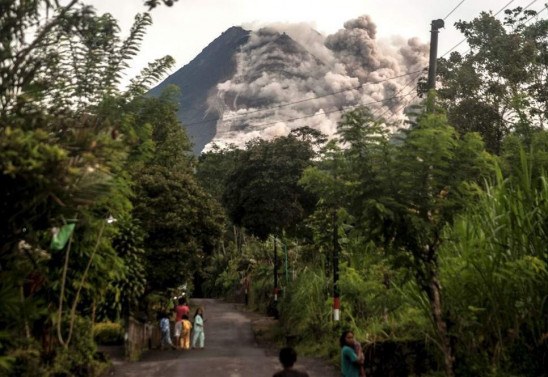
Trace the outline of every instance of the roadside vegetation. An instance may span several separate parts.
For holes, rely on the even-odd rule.
[[[456,53],[440,61],[438,93],[423,93],[423,102],[408,109],[406,124],[389,134],[384,121],[365,108],[344,113],[333,140],[306,126],[274,140],[253,140],[243,148],[214,149],[196,158],[176,116],[175,87],[154,98],[144,95],[174,65],[170,56],[157,59],[121,91],[121,80],[151,21],[149,14],[137,15],[129,37],[122,39],[116,21],[74,1],[11,1],[0,6],[0,189],[0,376],[99,376],[108,364],[96,345],[121,343],[129,317],[155,320],[156,311],[167,308],[171,294],[184,285],[189,292],[244,301],[246,288],[250,307],[279,317],[278,336],[303,352],[338,360],[337,338],[341,329],[351,328],[364,345],[368,360],[368,375],[543,376],[548,358],[548,250],[548,148],[547,117],[548,22],[520,9],[508,11],[503,22],[486,13],[458,25],[473,49],[463,55]],[[341,321],[333,322],[332,307],[335,269],[339,276],[336,286],[341,298]]]
[[[245,285],[249,282],[249,306],[271,314],[279,313],[279,329],[270,333],[281,342],[294,342],[302,353],[325,356],[338,363],[337,339],[341,329],[351,328],[364,345],[369,376],[403,375],[492,376],[543,376],[548,358],[547,327],[547,182],[546,82],[548,70],[546,54],[548,21],[533,17],[535,13],[518,8],[507,12],[503,22],[485,12],[470,22],[457,23],[472,49],[465,54],[454,53],[439,62],[439,91],[419,106],[408,108],[408,122],[399,132],[387,134],[384,121],[363,108],[346,113],[340,122],[338,137],[330,141],[304,128],[282,139],[250,142],[244,150],[233,148],[213,151],[200,156],[197,175],[201,183],[223,203],[233,227],[208,264],[208,293],[243,300]],[[339,270],[338,290],[341,296],[341,321],[333,322],[334,264]],[[275,269],[281,294],[277,305],[273,300]]]
[[[144,96],[150,86],[162,78],[174,61],[169,55],[150,63],[123,91],[119,89],[125,69],[137,51],[152,18],[147,14],[137,15],[129,36],[122,40],[116,21],[108,14],[100,15],[73,0],[61,6],[55,1],[3,1],[0,10],[2,53],[0,57],[0,214],[0,376],[98,376],[106,366],[104,357],[97,352],[95,339],[108,343],[120,341],[119,326],[126,324],[129,317],[146,318],[167,304],[170,291],[191,280],[193,276],[182,271],[201,271],[205,254],[210,253],[222,233],[224,221],[222,209],[198,184],[193,173],[194,158],[191,154],[189,141],[176,117],[174,90],[168,90],[157,99]],[[104,321],[114,321],[117,326],[94,325]]]

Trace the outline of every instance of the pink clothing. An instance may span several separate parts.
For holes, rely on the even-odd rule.
[[[185,304],[186,305],[177,305],[176,308],[176,322],[178,322],[182,320],[183,315],[187,315],[188,316],[190,311],[189,307]]]

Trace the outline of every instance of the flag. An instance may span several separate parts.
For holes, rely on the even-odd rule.
[[[50,246],[50,249],[55,250],[62,250],[65,246],[69,239],[75,227],[75,223],[71,223],[63,226],[61,228],[58,232],[54,232],[53,235]]]

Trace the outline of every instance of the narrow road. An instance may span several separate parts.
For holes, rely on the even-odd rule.
[[[281,366],[277,359],[277,354],[259,347],[255,341],[251,328],[251,317],[235,309],[234,304],[226,303],[212,299],[192,299],[192,313],[197,306],[203,306],[205,310],[205,349],[201,350],[177,351],[165,351],[153,350],[146,353],[142,361],[117,363],[109,376],[118,377],[194,377],[198,376],[211,377],[271,377]],[[310,377],[339,377],[340,373],[333,367],[317,359],[298,357],[295,368],[307,371]]]

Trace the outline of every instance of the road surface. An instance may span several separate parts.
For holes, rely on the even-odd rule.
[[[226,303],[212,299],[192,299],[192,308],[203,306],[205,310],[205,349],[201,350],[196,349],[187,351],[173,350],[160,351],[154,350],[147,352],[140,362],[116,362],[113,369],[109,374],[112,377],[256,377],[271,377],[281,366],[277,359],[277,352],[259,347],[254,338],[251,326],[251,319],[249,315],[236,309],[234,304]],[[339,377],[340,375],[335,368],[317,359],[298,357],[295,368],[307,371],[310,377]]]

